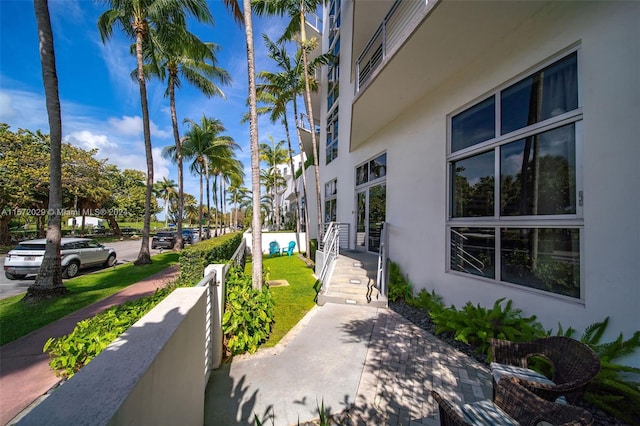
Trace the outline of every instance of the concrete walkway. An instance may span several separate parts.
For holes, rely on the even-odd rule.
[[[491,397],[491,379],[486,367],[419,328],[398,314],[388,309],[332,304],[313,309],[276,348],[262,350],[253,355],[237,357],[213,373],[205,394],[205,425],[228,425],[253,424],[255,415],[264,425],[289,426],[319,418],[319,409],[324,404],[325,411],[336,415],[344,424],[417,426],[439,424],[438,408],[428,392],[434,388],[458,402],[473,402]]]
[[[134,300],[154,293],[156,289],[163,287],[178,276],[178,266],[176,265],[129,286],[123,290],[84,308],[12,342],[0,347],[0,425],[5,425],[10,422],[25,409],[38,400],[60,381],[48,365],[49,357],[42,349],[47,340],[51,337],[59,337],[70,333],[79,321],[92,317],[110,307],[121,304],[129,300]]]

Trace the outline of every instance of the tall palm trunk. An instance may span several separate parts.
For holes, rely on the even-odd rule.
[[[206,182],[206,186],[207,208],[207,225],[206,238],[208,239],[210,235],[211,224],[211,220],[210,197],[210,178],[208,165],[208,161],[207,157],[204,157],[205,174]]]
[[[310,126],[313,153],[316,191],[317,213],[318,238],[321,238],[322,214],[320,184],[319,167],[317,143],[311,98],[311,93],[309,81],[308,64],[306,46],[305,13],[304,1],[301,1],[300,15],[301,23],[300,28],[302,51],[303,68],[305,85],[305,104]]]
[[[61,260],[60,255],[61,231],[62,185],[61,172],[61,152],[62,126],[53,38],[47,0],[34,0],[34,6],[38,30],[43,81],[50,132],[50,179],[49,202],[49,220],[46,236],[47,240],[43,261],[34,283],[29,287],[23,301],[28,302],[34,302],[46,298],[52,298],[68,293],[62,282]]]
[[[285,129],[286,136],[288,148],[290,167],[292,174],[292,182],[296,204],[295,218],[296,224],[296,241],[298,249],[300,249],[300,231],[301,233],[299,211],[300,201],[296,183],[295,174],[295,167],[293,159],[293,151],[291,145],[291,138],[288,126],[287,113],[287,109],[285,106],[283,117],[283,122]]]
[[[179,135],[177,117],[175,102],[175,88],[174,79],[172,75],[169,86],[170,104],[173,131],[176,150],[175,155],[176,155],[178,170],[178,197],[177,216],[176,220],[177,224],[177,231],[176,240],[173,250],[181,250],[183,246],[182,229],[183,205],[184,204],[183,171],[182,149]]]
[[[301,173],[303,185],[303,197],[306,202],[307,206],[305,206],[304,213],[305,225],[306,245],[305,256],[307,260],[311,260],[310,243],[309,222],[308,207],[308,199],[307,195],[308,193],[306,180],[306,176],[305,161],[302,161],[302,169]],[[296,131],[299,144],[300,153],[304,152],[303,144],[299,126],[296,124]],[[297,96],[294,96],[294,100],[293,104],[294,108],[294,118],[298,124],[299,116],[296,100]],[[301,204],[299,204],[297,209],[301,209]],[[304,160],[304,157],[301,159]]]
[[[217,191],[219,173],[214,173],[213,182],[213,194],[212,194],[214,198],[214,226],[215,230],[214,232],[214,236],[218,237],[218,226],[219,222],[218,207],[218,189]]]
[[[199,174],[200,194],[199,203],[199,207],[198,212],[199,210],[199,233],[200,239],[205,239],[203,233],[202,220],[203,222],[203,177],[202,164],[200,164]]]
[[[251,173],[252,177],[253,214],[252,223],[252,284],[255,289],[262,290],[262,240],[261,217],[259,148],[258,138],[256,85],[254,53],[251,0],[243,0],[245,30],[247,54],[250,118]]]
[[[150,221],[151,213],[151,200],[154,175],[152,149],[150,131],[150,122],[146,87],[143,64],[143,51],[142,46],[145,27],[143,23],[138,22],[136,29],[136,54],[138,67],[138,71],[137,75],[140,91],[143,121],[144,142],[147,167],[147,183],[145,197],[145,212],[143,222],[143,227],[141,247],[138,257],[134,263],[135,265],[150,264],[151,260],[149,246]]]

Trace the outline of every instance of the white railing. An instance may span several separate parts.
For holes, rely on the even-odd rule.
[[[457,266],[463,270],[465,269],[465,265],[467,265],[478,271],[482,275],[484,275],[485,264],[479,259],[468,252],[463,248],[463,241],[466,241],[468,238],[462,234],[452,229],[451,231],[454,235],[451,241],[452,253],[452,257]]]
[[[387,238],[387,224],[383,222],[380,237],[380,245],[378,253],[377,279],[378,287],[379,291],[382,295],[387,296],[387,265],[388,261]]]
[[[396,0],[387,14],[356,61],[356,94],[372,76],[378,67],[399,48],[431,8],[435,6],[438,1],[418,1]]]
[[[305,22],[321,35],[322,33],[322,20],[316,13],[312,12],[306,12],[305,15]]]
[[[340,224],[335,222],[331,222],[323,233],[320,246],[324,253],[324,259],[321,271],[319,275],[319,280],[322,284],[322,288],[325,293],[328,288],[329,283],[327,279],[327,275],[335,260],[339,254],[340,230]]]
[[[309,117],[307,114],[301,113],[300,112],[297,124],[299,128],[306,131],[310,133],[311,131],[309,124]],[[320,132],[319,120],[315,119],[314,120],[314,126],[316,134],[319,134]]]

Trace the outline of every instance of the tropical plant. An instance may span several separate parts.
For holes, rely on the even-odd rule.
[[[638,379],[640,372],[640,368],[631,367],[619,364],[615,361],[622,357],[634,353],[640,346],[640,331],[636,331],[631,338],[625,340],[621,332],[613,342],[600,343],[609,323],[609,316],[602,321],[594,323],[586,328],[580,340],[594,350],[600,359],[601,369],[597,376],[590,382],[586,389],[583,397],[585,401],[630,424],[640,424],[640,383]],[[572,327],[564,331],[560,324],[556,335],[571,337],[575,336],[575,331]]]
[[[67,290],[62,283],[62,276],[60,252],[61,236],[62,179],[61,162],[62,140],[62,125],[58,87],[58,81],[55,61],[54,44],[47,0],[34,0],[34,6],[39,37],[40,55],[48,121],[50,129],[49,196],[49,221],[47,231],[47,241],[43,261],[34,283],[29,287],[23,301],[28,302],[33,302],[46,298],[53,298],[66,294]]]
[[[251,278],[245,275],[241,269],[234,268],[229,271],[226,283],[226,305],[222,320],[222,326],[228,351],[232,354],[238,354],[246,352],[254,353],[262,342],[266,341],[271,331],[274,319],[274,303],[268,286],[258,289],[253,288]]]
[[[154,49],[157,45],[151,37],[154,33],[158,34],[159,29],[168,24],[185,27],[187,14],[191,15],[201,22],[208,22],[212,19],[205,0],[103,0],[110,8],[99,17],[98,26],[103,43],[112,37],[115,26],[119,27],[128,38],[135,41],[135,54],[137,62],[137,79],[140,91],[145,151],[147,166],[147,176],[145,200],[145,210],[141,248],[135,265],[150,263],[149,239],[151,212],[151,198],[154,179],[153,174],[153,164],[149,114],[144,66],[144,45],[149,49]]]
[[[496,301],[491,309],[483,308],[480,304],[474,305],[469,301],[462,309],[458,310],[453,306],[452,307],[428,312],[436,327],[435,334],[451,333],[454,339],[473,346],[477,352],[489,355],[490,345],[490,339],[495,338],[513,341],[527,341],[544,336],[545,332],[535,315],[523,318],[521,309],[512,308],[512,301],[508,300],[503,309],[502,303],[506,298],[501,298]]]
[[[178,194],[176,190],[176,184],[173,180],[169,180],[168,178],[164,177],[162,181],[159,181],[154,184],[154,191],[157,196],[164,199],[165,219],[165,228],[168,228],[168,223],[170,211],[170,204],[175,203]]]
[[[283,149],[284,140],[275,142],[272,136],[268,136],[271,143],[271,145],[264,143],[260,144],[260,159],[266,163],[268,167],[266,174],[268,182],[267,183],[270,189],[273,201],[274,220],[275,229],[280,230],[280,217],[279,188],[286,183],[280,173],[278,166],[284,164],[287,159],[287,150]]]
[[[280,40],[296,40],[300,45],[303,69],[304,91],[304,98],[311,136],[314,164],[317,207],[317,223],[319,227],[322,222],[322,214],[317,140],[313,110],[311,100],[311,95],[313,74],[308,62],[308,52],[318,44],[316,39],[307,40],[306,36],[305,19],[307,12],[315,12],[318,6],[322,4],[322,0],[253,0],[253,7],[258,15],[287,15],[291,20]]]
[[[395,301],[399,299],[410,299],[412,294],[412,285],[402,273],[398,264],[392,261],[389,265],[389,274],[388,297],[388,301]]]
[[[156,57],[149,63],[156,66],[151,71],[160,78],[167,81],[167,88],[164,96],[169,96],[175,147],[175,158],[178,168],[178,200],[176,248],[182,248],[182,213],[184,202],[183,159],[175,102],[175,91],[182,86],[183,80],[195,87],[207,97],[220,96],[224,98],[224,94],[218,85],[213,82],[216,81],[223,85],[228,85],[232,82],[229,74],[223,69],[217,66],[216,53],[220,47],[212,43],[204,43],[180,25],[168,25],[160,28],[160,32],[158,35],[159,47],[150,51]]]

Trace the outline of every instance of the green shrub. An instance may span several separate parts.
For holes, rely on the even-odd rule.
[[[609,316],[602,321],[588,326],[579,340],[592,348],[600,358],[601,369],[597,376],[589,383],[583,396],[584,400],[623,421],[630,424],[640,424],[640,383],[631,379],[634,374],[636,379],[640,373],[640,368],[636,368],[617,364],[614,360],[634,352],[640,347],[640,331],[636,331],[631,338],[624,340],[622,332],[615,341],[604,343],[599,343],[609,323]],[[560,325],[557,334],[572,337],[576,333],[572,327],[564,331]]]
[[[407,303],[411,306],[424,310],[428,312],[438,312],[446,308],[445,307],[442,296],[437,295],[434,290],[430,293],[423,289],[416,295],[407,300]]]
[[[51,338],[44,344],[43,352],[49,352],[50,358],[49,366],[56,371],[57,375],[69,378],[71,377],[94,358],[112,342],[166,297],[176,287],[170,286],[165,288],[158,289],[153,295],[112,307],[93,317],[79,322],[70,334],[56,338]]]
[[[388,301],[394,301],[401,299],[409,300],[412,295],[412,286],[411,284],[402,273],[398,264],[394,262],[390,262],[389,267],[389,274],[388,297]]]
[[[496,338],[513,341],[528,341],[545,335],[545,331],[534,315],[523,318],[521,309],[513,309],[511,299],[507,302],[503,309],[501,304],[506,299],[502,298],[496,301],[491,310],[468,302],[461,310],[457,310],[454,306],[437,311],[431,311],[430,315],[436,326],[436,334],[451,333],[455,339],[475,347],[478,352],[489,354],[491,338]]]
[[[245,275],[240,268],[232,268],[229,273],[226,284],[226,301],[225,310],[222,321],[222,326],[228,351],[232,354],[240,354],[245,352],[254,353],[262,342],[266,341],[271,331],[274,320],[274,303],[268,285],[264,285],[261,291],[253,288],[251,275]]]
[[[243,237],[242,233],[236,232],[201,241],[182,250],[180,257],[180,282],[186,285],[195,285],[202,279],[205,267],[209,264],[220,263],[226,263],[230,259],[241,242]]]

